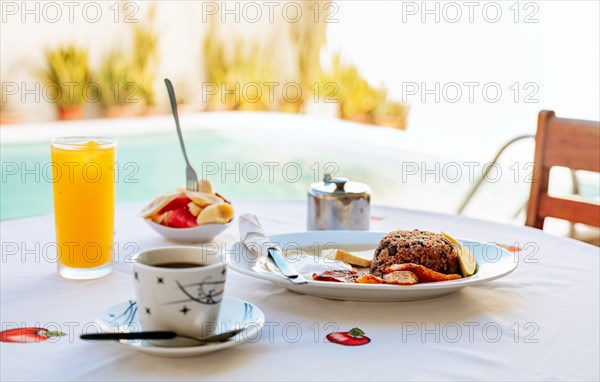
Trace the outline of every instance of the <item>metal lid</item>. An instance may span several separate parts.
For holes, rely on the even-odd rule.
[[[363,183],[349,181],[349,178],[339,177],[334,178],[329,174],[325,174],[323,181],[311,184],[308,192],[312,195],[328,195],[337,196],[350,195],[355,196],[370,195],[370,187]]]

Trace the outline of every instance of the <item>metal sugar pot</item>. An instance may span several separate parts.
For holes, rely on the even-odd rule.
[[[333,178],[330,174],[326,174],[323,181],[311,184],[308,193],[308,203],[307,230],[369,230],[370,218],[370,187],[366,184],[350,181],[346,178],[337,177]]]

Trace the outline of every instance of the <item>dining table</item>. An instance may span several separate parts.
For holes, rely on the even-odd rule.
[[[2,330],[33,327],[62,332],[67,335],[29,343],[0,342],[0,380],[216,380],[239,381],[301,380],[305,381],[368,380],[600,380],[600,319],[599,248],[564,237],[552,236],[534,228],[504,224],[455,215],[373,205],[369,230],[384,233],[399,229],[415,229],[450,232],[454,237],[489,243],[500,243],[511,248],[518,268],[503,278],[467,287],[441,297],[405,302],[340,301],[296,293],[269,282],[232,271],[227,272],[225,296],[250,302],[264,311],[265,324],[257,335],[241,344],[208,354],[183,358],[167,358],[145,354],[118,342],[86,341],[79,338],[82,333],[92,331],[99,313],[109,307],[134,298],[132,267],[133,255],[144,249],[177,245],[154,232],[137,214],[144,203],[125,203],[116,205],[114,265],[111,275],[93,280],[70,280],[59,277],[56,268],[54,220],[52,214],[3,220],[0,225],[2,251],[0,297]],[[232,199],[237,216],[249,212],[258,216],[267,235],[306,231],[306,200]],[[326,339],[327,334],[336,329],[346,330],[359,327],[371,341],[364,346],[341,346]],[[212,245],[221,249],[240,240],[236,221],[228,229],[213,239]]]

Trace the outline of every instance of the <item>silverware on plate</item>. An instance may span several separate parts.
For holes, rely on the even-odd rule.
[[[306,284],[307,280],[294,269],[286,260],[279,247],[269,240],[256,216],[252,214],[244,214],[240,216],[238,221],[241,241],[248,249],[255,252],[262,257],[268,259],[273,262],[283,275],[290,281],[295,284]]]
[[[296,284],[304,284],[308,281],[301,275],[286,261],[278,247],[271,247],[267,249],[268,254],[268,258],[274,263],[284,276],[288,278],[292,282]]]

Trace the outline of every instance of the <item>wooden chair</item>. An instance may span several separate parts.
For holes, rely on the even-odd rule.
[[[598,122],[558,118],[553,111],[541,111],[538,116],[538,121],[534,162],[534,169],[527,212],[526,225],[537,228],[543,229],[545,217],[550,217],[567,220],[573,223],[580,223],[600,228],[600,203],[596,201],[585,199],[577,195],[566,197],[554,197],[548,195],[548,186],[550,169],[554,166],[568,167],[572,170],[585,170],[600,173],[600,126]]]

